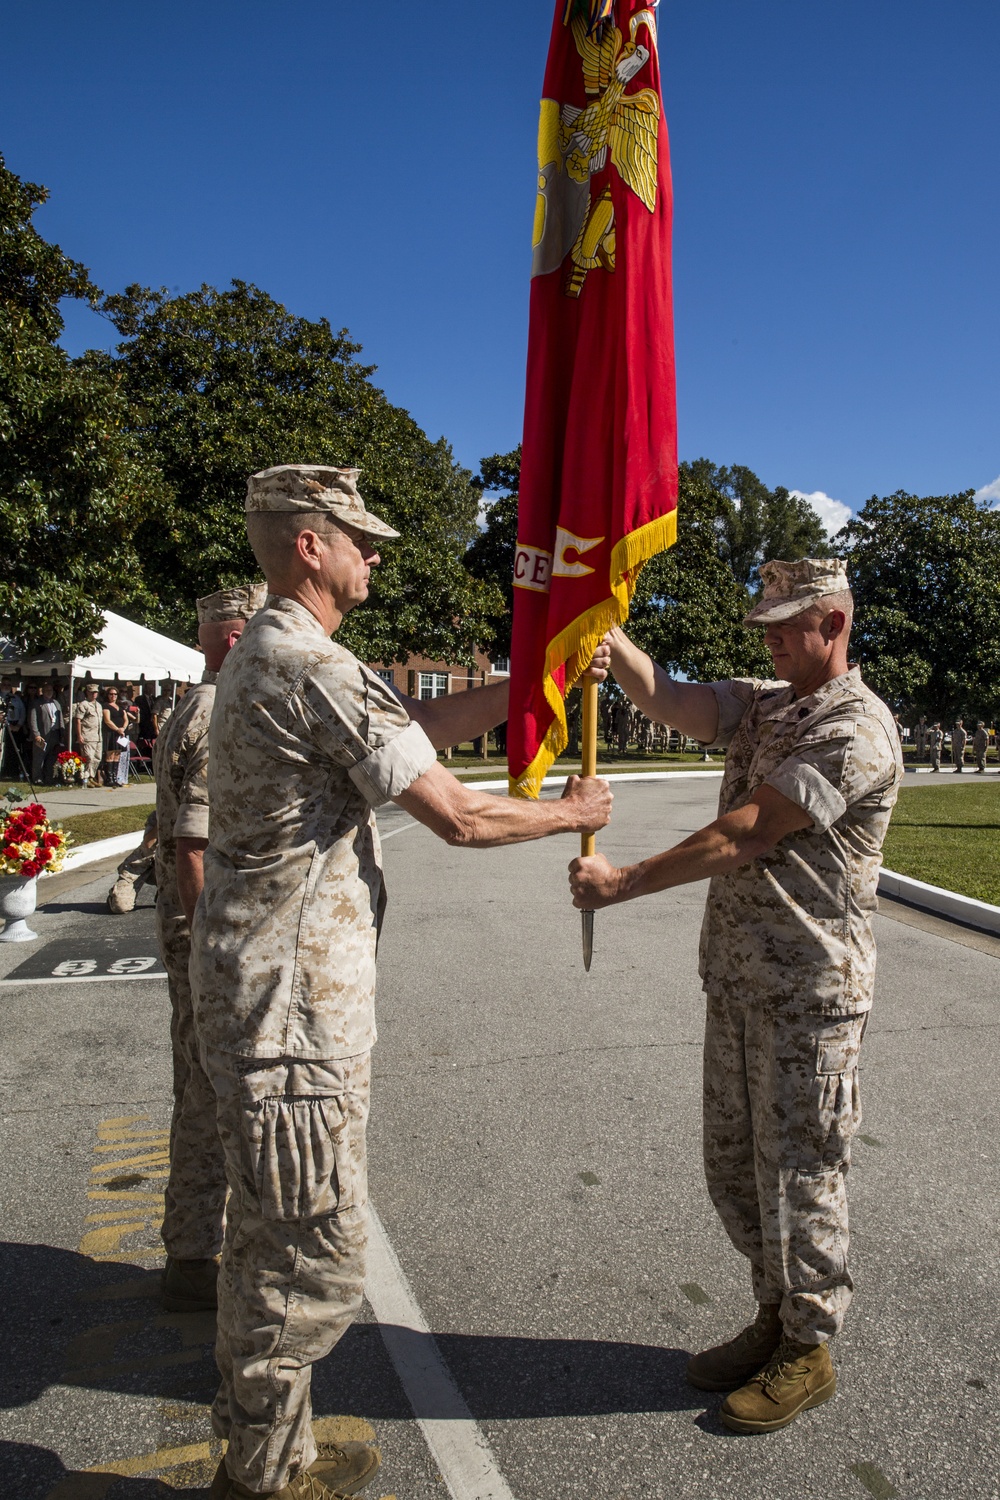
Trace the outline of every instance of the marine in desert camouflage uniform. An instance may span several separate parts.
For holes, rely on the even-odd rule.
[[[570,880],[577,906],[601,906],[711,876],[699,954],[707,1005],[704,1063],[704,1158],[709,1192],[731,1241],[749,1259],[758,1320],[734,1340],[693,1357],[688,1378],[701,1389],[731,1390],[720,1417],[737,1432],[770,1432],[833,1394],[836,1382],[828,1351],[851,1299],[846,1188],[851,1139],[860,1120],[858,1058],[876,970],[872,923],[883,840],[902,774],[900,742],[892,714],[846,658],[852,604],[842,564],[821,559],[763,565],[764,595],[745,623],[763,625],[779,681],[732,680],[709,685],[675,684],[619,631],[611,632],[594,665],[612,665],[617,681],[644,710],[679,724],[703,742],[728,747],[717,821],[666,853],[618,871],[601,856],[573,861]]]
[[[940,722],[935,722],[928,730],[927,743],[932,772],[941,772],[941,757],[944,739],[944,733]]]
[[[951,734],[951,755],[955,773],[962,773],[964,769],[965,750],[968,742],[968,734],[964,727],[964,721],[959,717],[953,726]]]
[[[978,775],[985,773],[989,743],[989,732],[983,720],[978,720],[973,737],[973,749],[976,761]]]
[[[109,911],[117,915],[127,914],[135,909],[138,894],[147,883],[155,886],[155,852],[157,840],[157,817],[155,806],[147,818],[139,844],[127,855],[117,867],[116,878],[108,893],[107,900]]]
[[[402,699],[331,637],[348,611],[365,600],[378,540],[399,535],[367,510],[356,488],[357,470],[300,465],[262,471],[247,486],[248,533],[272,592],[220,672],[210,736],[209,787],[211,831],[193,932],[191,973],[203,1062],[214,1088],[231,1193],[219,1285],[217,1359],[222,1379],[213,1409],[213,1426],[229,1445],[212,1490],[216,1499],[280,1493],[284,1500],[318,1500],[364,1487],[378,1467],[377,1449],[350,1443],[319,1460],[311,1426],[310,1367],[336,1344],[362,1305],[367,1229],[366,1125],[374,1022],[375,954],[386,899],[374,809],[392,799],[450,843],[483,847],[603,825],[611,812],[606,783],[571,777],[562,802],[509,802],[460,785],[437,760],[436,749],[467,741],[507,718],[507,683],[420,703]]]
[[[201,886],[203,853],[208,841],[208,737],[219,667],[266,595],[262,585],[225,589],[197,601],[200,642],[207,665],[200,683],[191,688],[157,740],[155,755],[157,841],[154,853],[157,885],[156,928],[170,993],[174,1104],[170,1140],[170,1164],[161,1234],[167,1254],[163,1285],[165,1306],[171,1311],[194,1311],[216,1306],[217,1257],[222,1247],[227,1186],[223,1153],[216,1121],[216,1096],[200,1062],[189,981],[190,921]]]

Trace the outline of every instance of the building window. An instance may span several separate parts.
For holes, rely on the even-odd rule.
[[[393,669],[376,669],[376,675],[385,682],[391,686],[394,684],[394,674]]]
[[[419,672],[419,700],[426,700],[448,695],[448,673],[437,673]]]
[[[501,657],[491,663],[491,672],[496,675],[509,675],[510,671],[510,657]]]

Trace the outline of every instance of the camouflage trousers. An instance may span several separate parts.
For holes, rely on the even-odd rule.
[[[282,1488],[296,1472],[314,1462],[317,1452],[311,1426],[311,1365],[329,1353],[355,1318],[362,1304],[367,1236],[367,1173],[365,1136],[370,1086],[370,1053],[339,1061],[247,1059],[203,1049],[204,1066],[216,1092],[219,1125],[231,1193],[220,1275],[216,1357],[222,1381],[211,1413],[216,1434],[228,1440],[227,1466],[230,1476],[256,1493]]]
[[[85,764],[85,773],[88,780],[96,780],[102,757],[102,745],[100,739],[77,741],[76,748],[83,759]]]
[[[188,969],[190,946],[187,923],[183,916],[169,918],[157,907],[157,933],[167,975],[171,1007],[171,1035],[174,1101],[170,1135],[170,1167],[165,1193],[165,1210],[161,1233],[167,1254],[176,1260],[196,1260],[213,1258],[222,1248],[227,1188],[223,1151],[218,1133],[215,1093],[202,1068],[196,1034]]]
[[[704,1064],[704,1161],[709,1194],[734,1247],[750,1260],[754,1295],[759,1302],[779,1304],[783,1330],[800,1343],[820,1343],[838,1334],[854,1288],[847,1266],[848,1218],[846,1187],[851,1139],[861,1120],[858,1062],[866,1016],[789,1016],[743,1000],[735,993],[708,993]]]

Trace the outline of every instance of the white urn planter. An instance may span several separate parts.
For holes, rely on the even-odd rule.
[[[8,876],[0,878],[0,914],[5,920],[5,927],[0,933],[0,942],[22,942],[37,939],[37,933],[28,926],[26,919],[36,910],[36,897],[37,877]]]

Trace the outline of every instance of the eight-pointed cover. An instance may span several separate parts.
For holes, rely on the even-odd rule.
[[[567,742],[564,700],[608,627],[625,621],[639,568],[676,539],[677,455],[670,246],[672,199],[667,131],[661,101],[655,11],[638,0],[558,0],[541,100],[525,412],[516,557],[508,754],[511,792],[536,797],[546,770]]]

